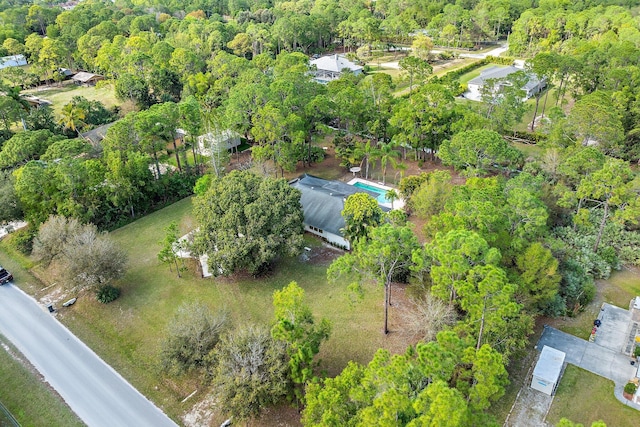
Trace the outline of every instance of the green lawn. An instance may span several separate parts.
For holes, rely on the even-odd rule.
[[[489,68],[496,66],[496,64],[488,64],[483,66],[482,66],[475,69],[467,73],[466,73],[459,78],[460,84],[465,85],[471,80],[477,77],[481,74],[481,72]]]
[[[127,250],[130,260],[129,271],[121,282],[122,296],[114,302],[107,305],[99,304],[92,294],[82,294],[74,306],[60,311],[60,318],[76,334],[143,393],[176,419],[195,403],[193,399],[182,405],[181,400],[200,387],[195,377],[171,378],[163,376],[159,370],[159,350],[166,326],[178,306],[184,302],[198,300],[210,306],[212,310],[229,310],[235,326],[256,323],[268,324],[272,316],[272,293],[295,279],[306,291],[306,299],[316,316],[326,317],[333,322],[333,333],[321,352],[322,366],[331,376],[339,373],[350,360],[367,363],[378,348],[398,344],[392,336],[385,337],[382,333],[382,289],[372,288],[361,303],[351,304],[344,286],[326,284],[326,266],[301,261],[297,258],[281,260],[269,276],[256,279],[249,276],[221,279],[200,279],[193,267],[180,279],[157,261],[157,256],[164,233],[163,229],[173,220],[177,220],[183,233],[193,229],[194,225],[191,215],[191,199],[186,199],[113,232],[112,236]],[[318,247],[319,241],[308,238],[305,245]],[[391,319],[398,315],[391,309]]]
[[[640,295],[640,275],[637,270],[633,270],[624,268],[620,271],[614,272],[606,282],[608,283],[604,290],[604,300],[609,303],[627,309],[629,306],[630,300],[635,297]]]
[[[572,365],[568,365],[563,375],[547,417],[546,421],[554,424],[564,417],[587,426],[595,421],[602,420],[609,426],[616,427],[635,427],[640,425],[640,412],[625,405],[616,399],[613,393],[614,383],[609,380]]]
[[[64,86],[41,90],[33,89],[23,91],[22,93],[36,96],[50,101],[53,103],[52,107],[56,114],[60,114],[60,112],[65,105],[70,102],[74,96],[82,96],[90,100],[96,100],[101,102],[108,108],[121,103],[116,99],[113,86],[107,85],[98,88],[90,86],[88,87],[77,85],[72,83],[66,82]]]
[[[51,391],[47,384],[43,382],[37,374],[25,366],[24,361],[20,360],[21,356],[8,342],[5,337],[0,335],[0,379],[0,401],[11,413],[22,426],[80,426],[84,425],[57,394]],[[3,419],[0,412],[0,425],[5,426]],[[11,350],[11,355],[7,350]]]
[[[513,142],[510,144],[519,150],[527,157],[531,157],[539,159],[542,154],[543,150],[542,148],[535,144],[528,144],[516,142]]]

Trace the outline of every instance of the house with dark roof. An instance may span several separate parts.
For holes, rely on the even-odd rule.
[[[471,80],[467,84],[468,88],[464,95],[465,98],[476,101],[482,101],[481,91],[487,80],[492,79],[497,80],[504,79],[511,74],[525,70],[514,66],[500,66],[496,65],[488,68],[482,71],[479,76]],[[525,91],[525,100],[530,98],[543,90],[546,86],[546,79],[539,79],[534,73],[526,72],[528,80],[522,89]]]
[[[72,76],[72,80],[78,84],[87,85],[93,86],[99,81],[104,79],[104,76],[97,74],[86,72],[79,72]]]
[[[333,80],[339,79],[345,69],[351,71],[353,74],[358,75],[362,73],[363,67],[356,64],[349,60],[344,55],[334,54],[335,55],[324,56],[310,61],[310,65],[313,69],[314,75],[317,82],[325,84]]]
[[[376,198],[379,194],[338,181],[331,181],[305,174],[289,182],[291,186],[298,189],[302,193],[301,199],[304,215],[304,224],[305,230],[322,238],[328,242],[337,246],[350,250],[350,243],[344,238],[342,233],[345,223],[341,213],[344,208],[344,203],[348,196],[357,193],[366,193]]]
[[[94,149],[98,150],[102,150],[101,143],[105,137],[109,128],[117,122],[113,122],[103,125],[99,126],[89,131],[83,133],[80,135],[92,145]]]

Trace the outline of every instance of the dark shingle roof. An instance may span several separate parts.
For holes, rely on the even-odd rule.
[[[341,235],[340,229],[344,228],[345,223],[341,213],[344,206],[344,202],[348,196],[357,193],[366,193],[376,198],[378,194],[337,181],[331,181],[306,174],[291,182],[291,185],[302,192],[301,201],[304,213],[304,223],[337,235]]]

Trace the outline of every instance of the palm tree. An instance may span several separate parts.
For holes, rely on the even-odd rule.
[[[365,179],[368,179],[369,168],[371,161],[379,156],[379,151],[376,146],[372,144],[370,140],[366,142],[361,142],[357,143],[354,152],[356,158],[362,157],[362,160],[360,166],[365,162]]]
[[[390,143],[381,145],[379,149],[380,157],[379,157],[382,170],[383,178],[383,185],[386,181],[386,174],[387,164],[390,163],[393,168],[396,168],[398,164],[397,158],[400,157],[400,152],[396,151],[394,145]]]
[[[390,189],[386,192],[385,197],[385,198],[391,202],[391,209],[393,209],[393,204],[395,200],[399,199],[399,195],[397,191],[394,189]]]
[[[73,131],[78,133],[78,136],[80,136],[80,129],[87,125],[83,120],[84,120],[86,116],[86,112],[81,108],[72,102],[70,102],[63,107],[61,111],[62,116],[59,121],[59,122],[65,129],[69,129]]]

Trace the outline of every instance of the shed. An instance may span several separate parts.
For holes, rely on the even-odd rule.
[[[223,144],[229,150],[234,149],[241,145],[241,136],[237,132],[230,130],[224,130],[216,134],[211,132],[197,137],[199,152],[204,155],[209,156],[211,155],[211,149],[213,145]]]
[[[543,348],[533,373],[531,387],[548,395],[553,395],[559,382],[566,354],[559,350],[545,345]]]
[[[91,85],[95,85],[99,80],[103,80],[105,78],[100,75],[87,72],[79,72],[72,77],[72,80],[78,84]]]
[[[11,67],[15,67],[27,65],[26,59],[24,55],[18,54],[20,55],[13,55],[2,57],[0,57],[0,69]]]

